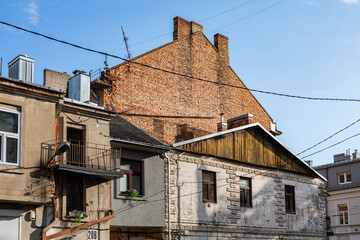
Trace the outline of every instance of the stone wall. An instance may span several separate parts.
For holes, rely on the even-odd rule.
[[[241,239],[284,239],[288,238],[295,239],[325,239],[325,210],[324,183],[319,179],[274,169],[256,167],[211,157],[173,151],[170,155],[171,159],[171,221],[172,233],[182,235],[181,239]],[[217,203],[204,203],[202,199],[202,170],[216,172]],[[240,177],[252,178],[252,207],[240,207],[240,188],[239,181]],[[285,185],[295,186],[296,214],[287,214],[285,210]]]

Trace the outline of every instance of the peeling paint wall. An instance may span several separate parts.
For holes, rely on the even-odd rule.
[[[241,238],[250,239],[325,239],[325,214],[324,183],[319,179],[274,169],[253,167],[236,162],[176,151],[171,154],[171,213],[172,231],[180,233],[182,239],[237,239]],[[203,202],[202,195],[202,170],[216,172],[216,203]],[[252,207],[240,207],[240,177],[252,178]],[[296,214],[287,214],[285,208],[285,185],[290,185],[295,187]]]

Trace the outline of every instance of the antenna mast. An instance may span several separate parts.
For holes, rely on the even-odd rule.
[[[127,42],[128,40],[128,38],[126,38],[122,25],[121,27],[123,35],[123,39],[125,43],[128,56],[127,55],[128,59],[131,59],[131,54],[129,50]]]

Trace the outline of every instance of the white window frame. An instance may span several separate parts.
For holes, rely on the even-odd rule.
[[[336,221],[337,225],[341,226],[345,226],[350,225],[350,213],[349,202],[339,202],[335,204],[336,214],[337,212],[336,217],[337,215]],[[338,206],[345,204],[347,205],[348,221],[347,225],[344,220],[344,223],[342,224],[340,224],[340,214]],[[346,215],[342,216],[345,217],[345,216]]]
[[[351,179],[350,181],[347,181],[347,173],[351,173],[351,171],[345,171],[347,172],[343,172],[337,173],[338,179],[338,184],[346,184],[351,183]],[[344,174],[344,182],[341,183],[340,180],[340,174]]]
[[[21,140],[21,120],[22,116],[21,113],[15,110],[0,107],[0,111],[2,112],[6,112],[18,115],[18,133],[12,133],[1,131],[0,132],[1,139],[0,142],[1,153],[0,160],[0,164],[3,164],[16,166],[20,166]],[[15,163],[7,163],[5,157],[6,159],[6,143],[5,139],[7,138],[13,138],[17,139],[17,162]]]

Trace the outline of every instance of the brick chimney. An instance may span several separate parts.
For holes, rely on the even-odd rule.
[[[217,131],[219,132],[223,131],[227,129],[227,124],[224,120],[224,113],[221,113],[220,116],[220,121],[217,125]]]
[[[184,39],[190,37],[191,34],[200,33],[198,32],[203,32],[203,26],[197,23],[192,21],[190,22],[178,16],[173,19],[174,23],[173,41],[174,40]]]
[[[214,35],[214,45],[215,47],[218,51],[220,59],[221,60],[227,64],[229,64],[229,52],[228,43],[228,39],[227,37],[222,35],[218,33],[219,34]]]
[[[253,115],[251,114],[245,114],[240,116],[227,120],[228,129],[231,129],[245,125],[251,124],[253,121]]]

